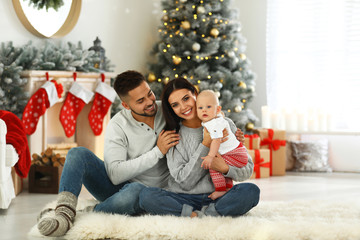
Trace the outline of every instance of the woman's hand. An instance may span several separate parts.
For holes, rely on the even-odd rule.
[[[238,128],[236,132],[235,131],[235,135],[237,139],[237,140],[243,144],[245,144],[245,140],[244,133]]]
[[[209,167],[211,169],[220,172],[224,174],[227,174],[229,170],[229,166],[226,164],[224,160],[218,152],[217,154],[213,160],[212,161]]]
[[[203,135],[203,139],[202,144],[207,147],[210,148],[211,140],[212,142],[210,135],[210,134],[206,128],[204,128]]]

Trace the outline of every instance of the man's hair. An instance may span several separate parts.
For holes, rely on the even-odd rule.
[[[168,130],[174,130],[179,131],[181,118],[175,114],[169,102],[169,98],[172,92],[176,90],[183,89],[187,89],[191,91],[194,95],[197,95],[198,93],[197,89],[189,81],[184,78],[180,77],[178,77],[173,80],[168,82],[165,86],[162,92],[162,96],[161,97],[163,114],[166,122],[165,128],[163,129]]]
[[[128,94],[128,92],[134,89],[139,86],[140,86],[141,83],[145,81],[145,77],[140,73],[136,71],[132,70],[128,70],[116,76],[114,84],[114,88],[118,95],[121,99],[122,101]]]

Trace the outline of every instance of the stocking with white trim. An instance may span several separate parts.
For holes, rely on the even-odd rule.
[[[95,91],[96,91],[95,96],[92,107],[89,113],[88,117],[91,129],[96,137],[102,133],[103,125],[103,120],[116,96],[117,95],[114,89],[108,85],[103,82],[99,82]]]
[[[68,93],[60,112],[60,121],[64,129],[66,137],[70,137],[74,135],[76,128],[76,120],[79,114],[85,105],[89,103],[92,98],[94,94],[90,91],[86,89],[79,84],[75,81],[71,87]]]
[[[54,80],[50,80],[52,81],[48,81],[43,85],[32,95],[27,104],[24,110],[22,119],[25,129],[25,134],[29,135],[33,134],[35,131],[40,117],[45,113],[47,109],[51,107],[56,103],[57,103],[59,98],[60,98],[63,91],[63,85],[59,84]]]

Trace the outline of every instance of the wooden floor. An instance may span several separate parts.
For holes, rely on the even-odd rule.
[[[360,199],[360,173],[298,173],[288,172],[286,176],[249,180],[258,185],[261,190],[261,201],[289,201],[309,199],[339,200],[346,199]],[[36,223],[36,217],[45,204],[56,199],[56,194],[33,194],[23,191],[12,202],[8,210],[4,210],[0,209],[0,240],[37,239],[26,236],[29,231]],[[84,189],[81,193],[80,198],[91,198],[90,194]]]

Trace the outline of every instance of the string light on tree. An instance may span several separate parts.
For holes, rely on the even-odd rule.
[[[240,53],[242,54],[239,54],[241,60],[246,60],[247,57],[246,56],[244,53]]]
[[[173,57],[173,63],[176,65],[180,64],[182,60],[181,57],[177,56],[173,56],[172,59]]]
[[[240,81],[238,85],[240,88],[245,89],[246,89],[247,86],[245,82],[241,81]]]

